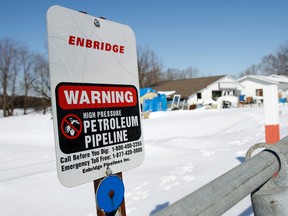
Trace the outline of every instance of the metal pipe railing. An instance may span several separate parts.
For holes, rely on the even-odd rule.
[[[214,216],[221,215],[231,208],[241,200],[267,182],[277,172],[278,172],[281,166],[277,155],[272,151],[264,150],[238,166],[219,177],[192,193],[157,213],[153,216],[171,216],[200,215],[204,216],[212,215]],[[287,136],[274,145],[285,157],[287,161],[288,155],[288,136]]]

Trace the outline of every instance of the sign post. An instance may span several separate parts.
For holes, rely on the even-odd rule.
[[[55,141],[58,178],[65,187],[72,187],[104,178],[100,185],[105,185],[105,179],[112,175],[140,166],[144,159],[144,150],[141,119],[141,111],[139,101],[139,86],[135,37],[133,32],[128,26],[98,18],[58,6],[52,6],[47,13],[47,20],[51,93]],[[113,200],[117,197],[111,195]]]
[[[276,85],[269,85],[264,87],[264,107],[265,131],[266,143],[269,144],[274,144],[280,140],[280,135],[279,116],[279,109],[278,104],[279,106],[278,97],[278,86]]]
[[[125,203],[124,196],[122,201],[119,207],[117,206],[116,210],[115,210],[110,213],[106,213],[106,215],[99,205],[97,201],[96,203],[96,211],[98,216],[105,216],[114,215],[118,210],[119,215],[122,216],[126,216],[126,212]],[[108,193],[101,193],[103,194],[97,193],[99,191],[97,191],[102,181],[103,183],[103,179],[99,179],[94,181],[94,188],[96,198],[98,196],[96,195],[102,196],[106,196],[105,200],[108,205],[111,204],[110,208],[111,207],[113,206],[111,205],[115,203],[113,202],[110,201],[113,197],[115,194],[115,189],[113,190],[110,189]],[[122,173],[123,172],[117,174],[117,176],[122,180],[123,180]],[[116,193],[118,192],[119,194],[119,191],[116,191]]]

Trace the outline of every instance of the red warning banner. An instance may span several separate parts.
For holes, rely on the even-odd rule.
[[[58,97],[58,103],[61,108],[65,110],[75,109],[98,108],[132,107],[137,105],[137,89],[131,86],[126,86],[94,85],[80,85],[64,84],[62,83],[59,87],[57,91]]]

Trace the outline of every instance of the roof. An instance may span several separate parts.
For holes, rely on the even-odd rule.
[[[158,91],[172,91],[172,90],[176,91],[176,94],[180,94],[182,99],[183,98],[187,98],[191,95],[198,92],[217,81],[222,78],[226,76],[224,75],[220,75],[222,76],[212,76],[208,77],[194,78],[178,80],[166,81],[162,81],[151,86],[154,89]]]
[[[287,84],[288,82],[288,77],[283,75],[279,75],[273,74],[274,75],[270,75],[269,78],[270,79],[280,83],[284,83]]]
[[[274,84],[279,85],[280,83],[287,84],[288,84],[288,78],[284,76],[278,75],[272,75],[268,76],[260,75],[247,75],[243,77],[242,76],[239,80],[238,78],[238,82],[242,82],[248,79],[252,80],[256,80],[264,82],[270,84]]]

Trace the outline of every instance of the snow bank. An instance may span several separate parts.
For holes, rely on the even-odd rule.
[[[141,166],[123,173],[124,178],[127,215],[132,216],[148,216],[160,209],[178,200],[234,167],[243,162],[245,153],[251,145],[264,141],[264,116],[262,107],[246,108],[233,109],[156,112],[150,114],[150,119],[143,119],[143,131],[145,143],[145,150],[146,158]],[[0,168],[1,172],[0,179],[0,191],[1,215],[18,216],[34,215],[51,216],[65,215],[74,216],[89,216],[96,215],[94,197],[93,182],[70,189],[63,187],[57,179],[54,148],[54,140],[51,115],[32,114],[34,115],[0,118]],[[233,216],[238,215],[246,216],[251,215],[250,199],[246,198],[240,203],[228,211],[225,215]],[[280,116],[281,138],[288,133],[287,124],[288,115],[287,106],[282,106]]]

